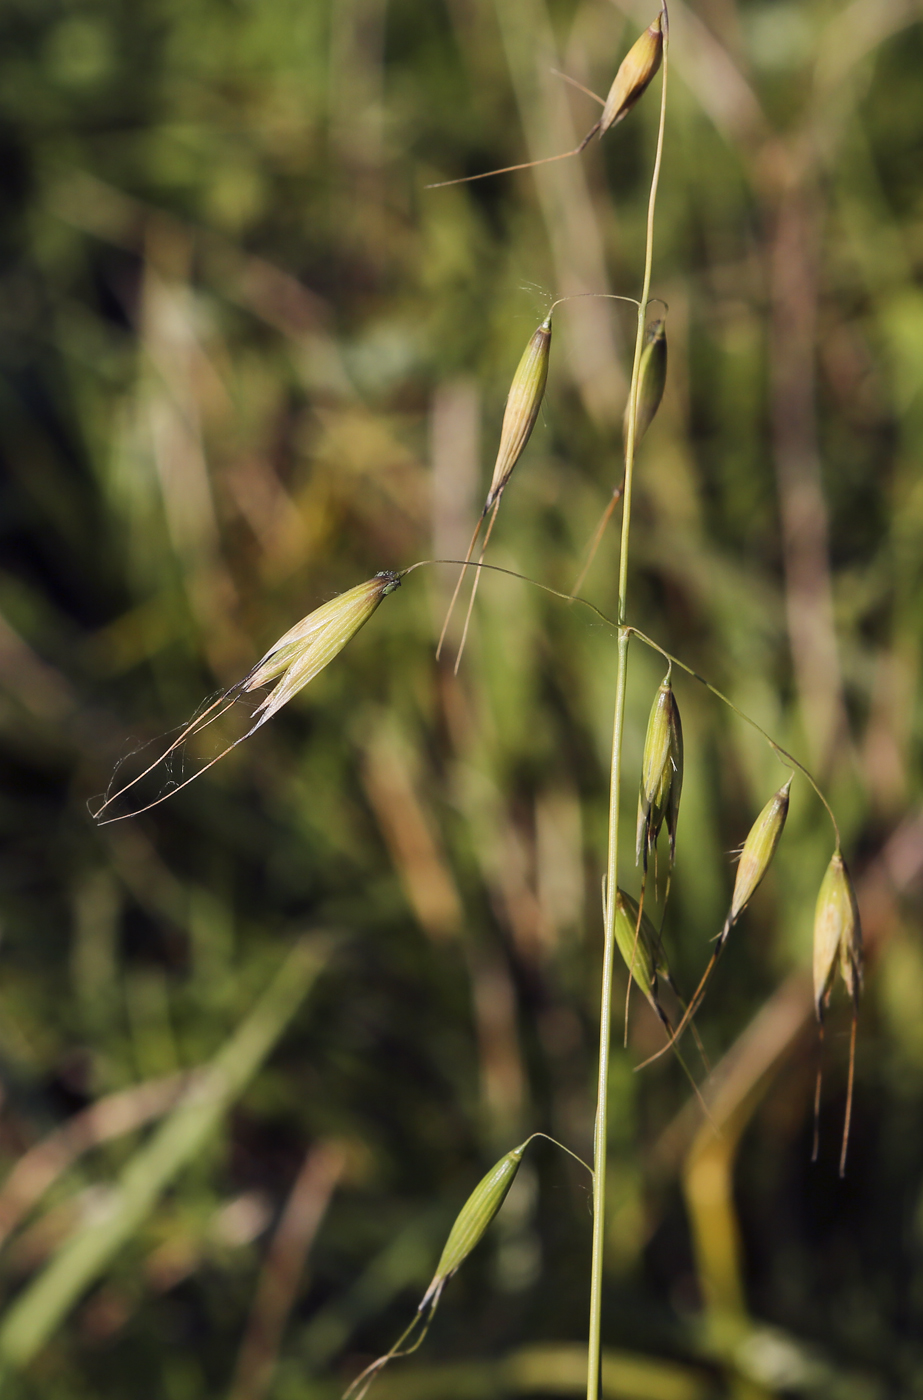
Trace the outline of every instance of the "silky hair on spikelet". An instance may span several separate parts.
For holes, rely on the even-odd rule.
[[[382,600],[401,585],[401,575],[392,571],[382,571],[372,578],[319,606],[281,637],[241,681],[228,688],[186,727],[175,741],[137,777],[107,795],[94,815],[99,826],[138,815],[175,795],[257,731],[337,656],[377,609]],[[195,773],[148,803],[126,812],[111,814],[113,807],[124,794],[170,759],[184,745],[227,713],[241,698],[274,683],[274,687],[253,712],[254,724]]]

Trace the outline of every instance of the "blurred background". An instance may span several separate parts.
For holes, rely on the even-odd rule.
[[[138,819],[97,829],[87,811],[126,754],[161,742],[319,602],[383,569],[462,554],[486,491],[511,374],[553,295],[638,292],[660,79],[631,116],[578,159],[445,190],[425,185],[572,148],[599,110],[553,69],[602,94],[654,4],[581,0],[8,0],[0,10],[0,454],[3,466],[0,583],[0,1082],[0,1390],[4,1397],[330,1400],[411,1321],[457,1209],[490,1163],[536,1129],[591,1154],[615,639],[598,617],[507,576],[485,575],[461,675],[433,652],[455,570],[418,569],[302,697],[189,789]],[[662,1037],[638,993],[612,1068],[605,1393],[651,1400],[811,1395],[863,1400],[923,1393],[923,1004],[920,666],[923,406],[923,9],[917,0],[674,0],[668,116],[652,292],[668,304],[668,391],[639,456],[629,619],[696,668],[812,767],[836,808],[862,908],[868,960],[848,1175],[837,1178],[850,1014],[840,985],[828,1022],[818,1164],[810,1165],[816,1044],[809,977],[813,901],[834,842],[820,803],[799,779],[775,866],[733,934],[700,1015],[716,1138],[675,1061],[632,1072]],[[590,1248],[589,1177],[547,1142],[534,1143],[496,1226],[449,1287],[422,1351],[381,1378],[381,1398],[581,1394]],[[491,561],[567,592],[620,471],[633,310],[610,300],[558,307],[545,409],[508,490],[490,546]],[[690,678],[677,676],[687,770],[665,944],[680,987],[695,986],[731,897],[734,850],[786,772],[764,742]],[[622,879],[634,895],[634,796],[644,729],[663,663],[637,644],[631,651]],[[582,590],[605,613],[615,611],[616,538],[610,530]]]

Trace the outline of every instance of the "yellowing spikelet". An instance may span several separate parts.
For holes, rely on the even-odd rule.
[[[862,983],[862,942],[861,925],[854,890],[841,854],[838,849],[832,857],[821,885],[815,911],[813,958],[814,1000],[817,1019],[822,1022],[825,1009],[829,1002],[838,963],[849,994],[857,1007]]]
[[[765,805],[750,830],[744,844],[738,866],[730,909],[723,929],[719,937],[719,948],[766,874],[782,834],[789,809],[790,778]]]
[[[600,136],[626,117],[641,97],[660,67],[663,55],[662,15],[658,15],[649,27],[645,30],[626,55],[616,74],[605,103],[599,125]]]
[[[664,12],[661,12],[635,43],[622,61],[605,102],[591,93],[603,107],[602,117],[590,129],[578,145],[569,151],[476,174],[428,184],[425,188],[430,189],[442,188],[566,159],[579,155],[597,134],[601,138],[610,128],[623,120],[637,103],[657,72],[662,62],[664,42]]]
[[[853,1005],[847,1095],[839,1170],[840,1176],[844,1176],[851,1119],[858,1010],[863,976],[863,954],[861,924],[854,888],[838,846],[830,861],[819,891],[815,912],[813,958],[814,1004],[822,1042],[824,1014],[829,1002],[838,965]],[[819,1063],[816,1084],[814,1114],[815,1125],[812,1159],[817,1157],[822,1068]]]
[[[546,386],[552,334],[552,316],[550,312],[533,334],[524,351],[516,371],[508,394],[501,431],[500,443],[484,512],[490,509],[502,492],[529,439],[539,412]]]
[[[552,332],[552,314],[551,310],[528,342],[513,378],[507,399],[502,426],[499,446],[487,499],[472,536],[464,562],[467,568],[486,517],[490,514],[475,572],[466,618],[455,666],[457,672],[464,649],[480,576],[480,570],[505,487],[530,437],[543,400],[547,380]],[[445,637],[465,573],[464,567],[455,586],[435,654],[440,656]]]
[[[244,679],[229,688],[192,720],[162,754],[133,779],[110,793],[94,816],[100,825],[133,817],[161,803],[187,786],[254,733],[333,660],[372,615],[384,597],[400,586],[400,575],[388,570],[319,606],[286,633],[269,650]],[[206,729],[233,708],[242,696],[275,682],[275,687],[253,712],[258,717],[248,730],[178,785],[173,785],[154,800],[117,815],[110,814],[123,795],[164,764],[192,738]]]
[[[254,732],[306,685],[338,654],[374,613],[383,598],[400,586],[400,577],[391,571],[384,571],[315,609],[279,639],[241,683],[241,690],[248,692],[261,688],[280,677],[279,682],[255,712],[260,717],[249,733]]]

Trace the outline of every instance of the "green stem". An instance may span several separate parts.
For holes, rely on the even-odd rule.
[[[621,756],[627,674],[629,632],[626,627],[628,558],[639,379],[647,308],[652,273],[654,218],[664,139],[667,88],[669,29],[665,3],[663,10],[664,45],[660,119],[648,209],[644,272],[630,389],[630,407],[625,446],[625,475],[618,586],[618,661],[610,781],[610,806],[606,885],[604,951],[601,996],[598,1087],[594,1145],[594,1201],[587,1381],[587,1400],[600,1400],[601,1323],[608,1123],[608,1093],[612,1008],[612,979],[615,948],[616,893],[618,886],[618,856]]]

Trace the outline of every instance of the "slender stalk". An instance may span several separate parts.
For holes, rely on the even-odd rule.
[[[600,1400],[601,1320],[608,1123],[607,1111],[612,1009],[612,977],[615,947],[616,892],[618,887],[618,853],[621,763],[629,636],[626,628],[628,557],[639,380],[647,308],[652,273],[654,218],[664,139],[667,88],[669,31],[666,4],[662,9],[664,38],[660,119],[648,210],[644,271],[630,389],[630,408],[625,447],[625,476],[618,584],[618,659],[610,783],[610,806],[606,885],[604,951],[601,996],[598,1084],[594,1147],[593,1229],[588,1350],[587,1400]]]

